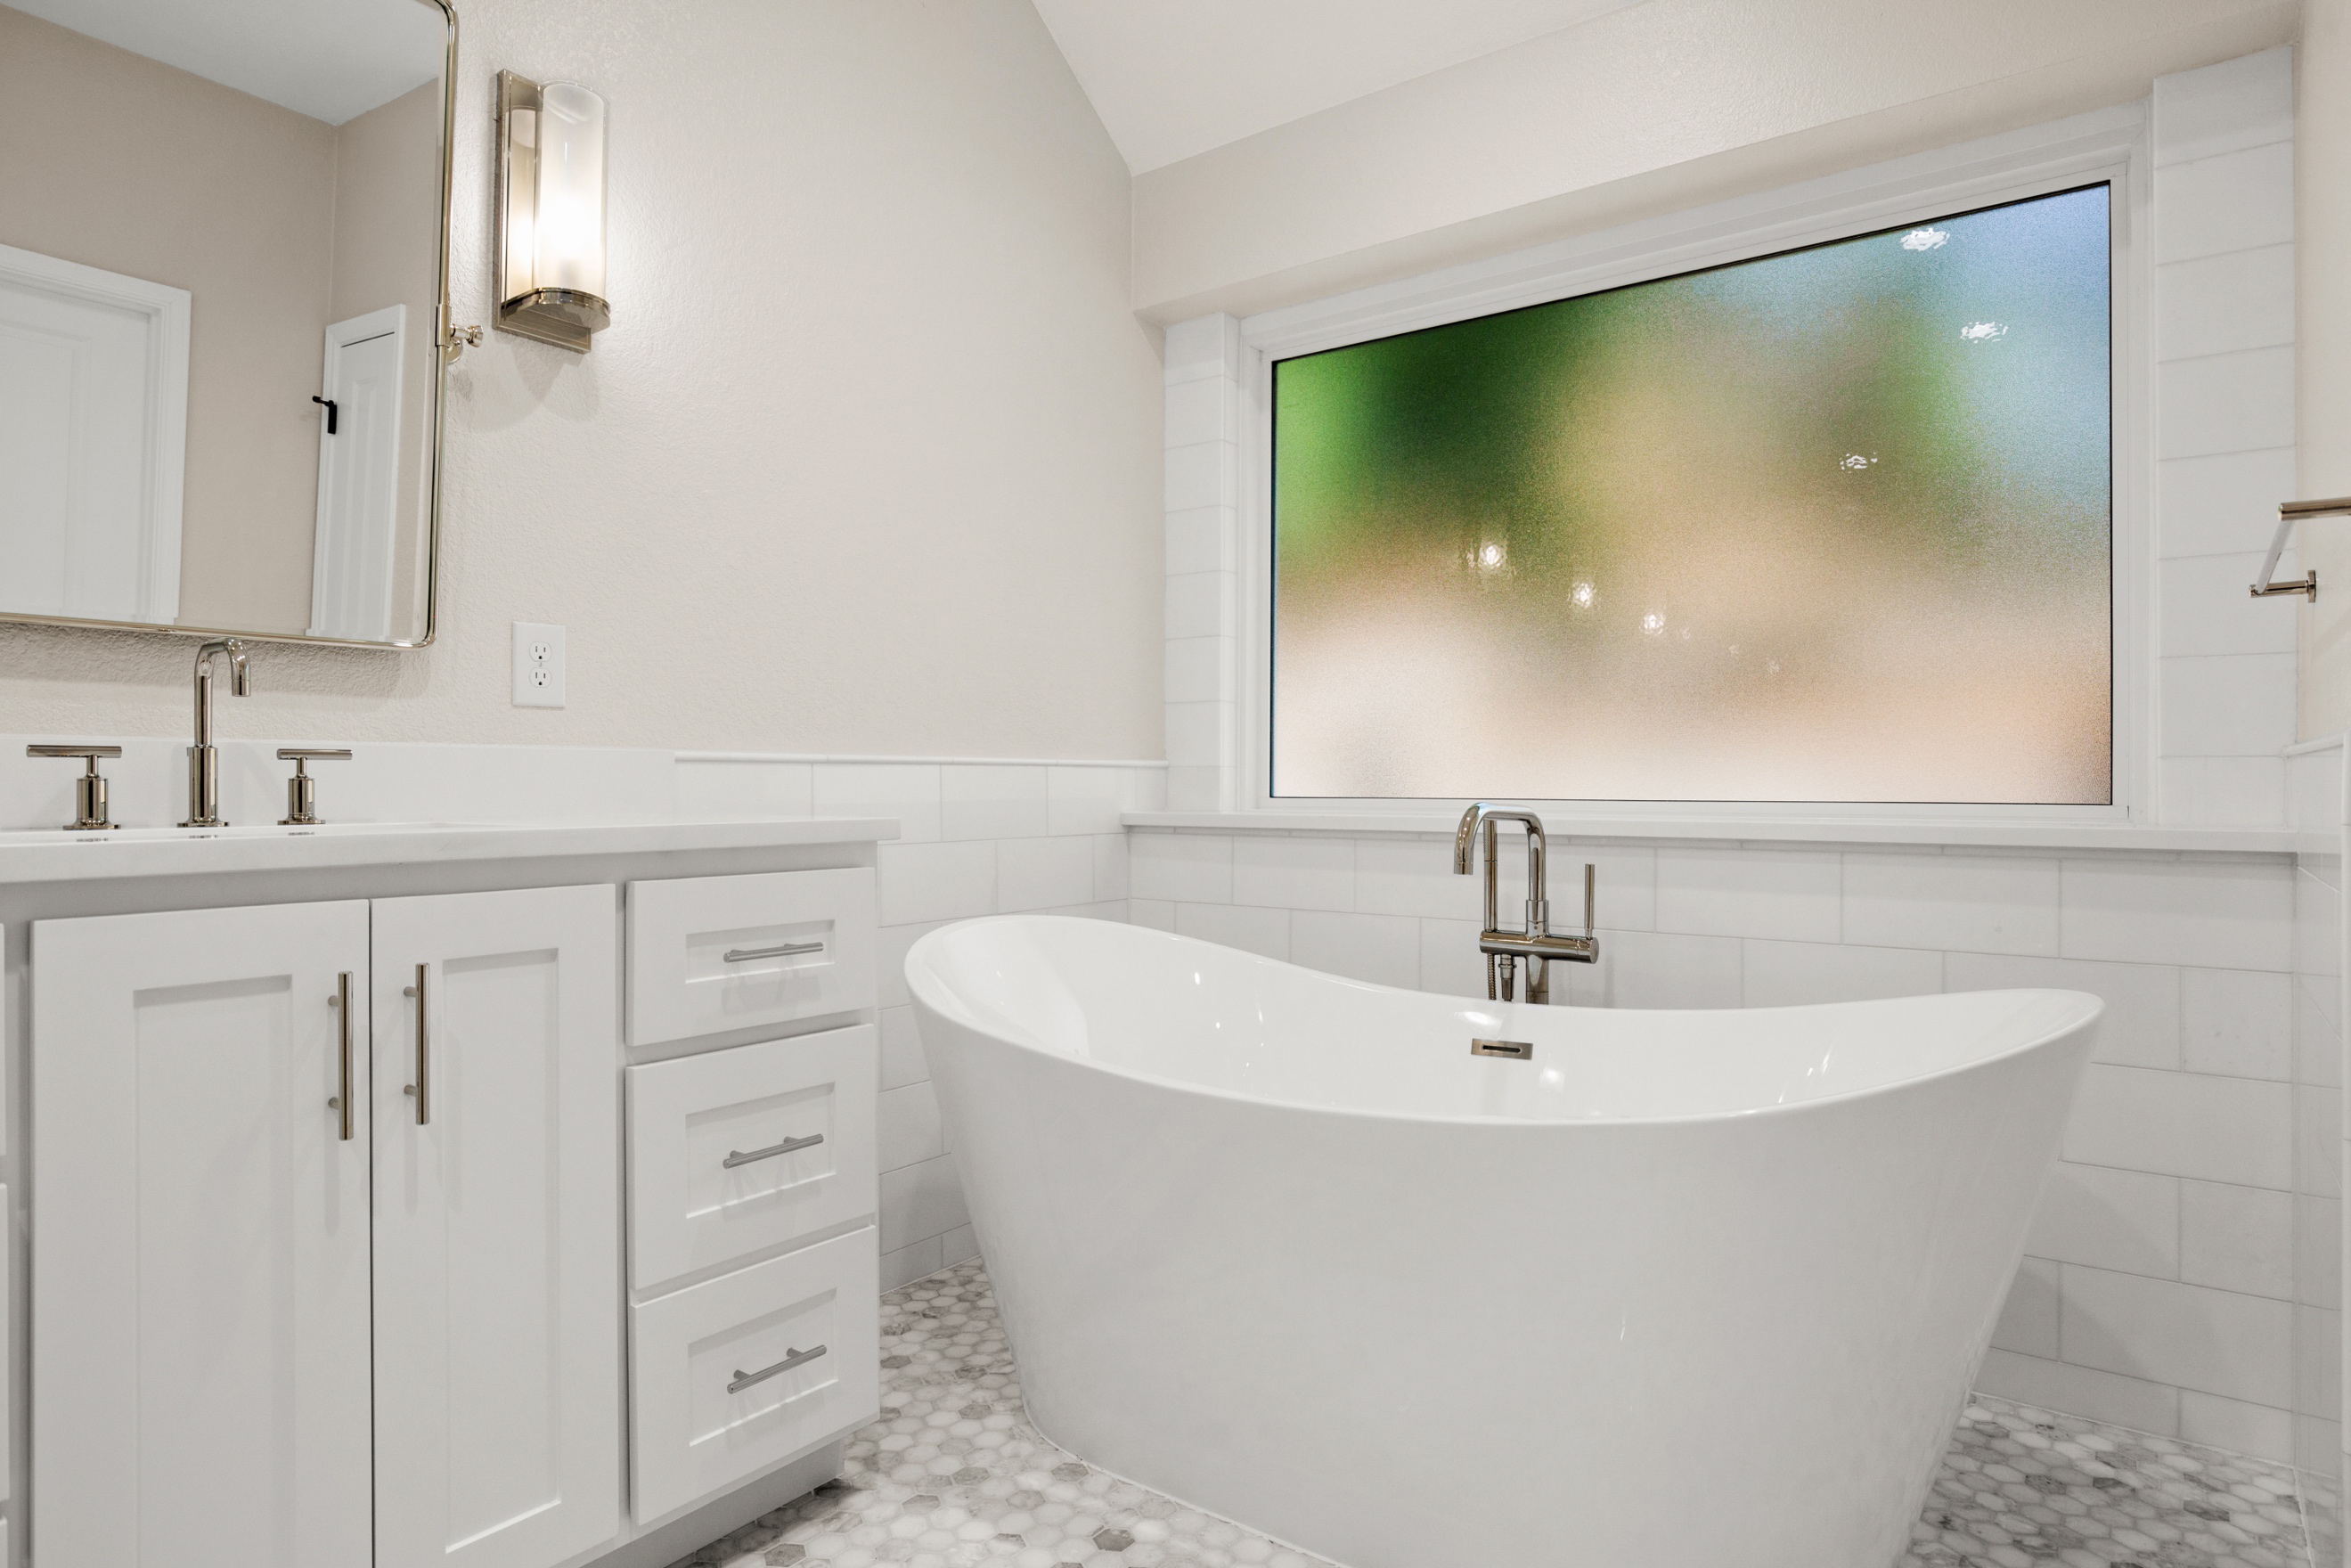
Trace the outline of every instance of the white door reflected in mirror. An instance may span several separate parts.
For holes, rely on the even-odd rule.
[[[177,618],[191,308],[188,290],[0,245],[0,609],[27,614],[128,622],[169,622]]]
[[[405,306],[396,305],[327,328],[319,441],[318,512],[314,541],[311,635],[361,641],[383,641],[392,634],[395,552],[402,479],[399,463],[402,369],[407,340]]]

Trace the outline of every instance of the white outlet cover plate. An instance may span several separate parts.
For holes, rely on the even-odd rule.
[[[513,705],[517,706],[558,708],[565,707],[565,628],[555,623],[513,622]]]

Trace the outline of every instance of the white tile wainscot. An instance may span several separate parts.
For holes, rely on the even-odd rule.
[[[977,1255],[977,1249],[903,982],[904,954],[920,935],[952,921],[998,913],[1050,913],[1125,920],[1130,858],[1122,813],[1164,805],[1166,768],[1155,764],[868,758],[842,758],[681,753],[676,763],[677,809],[686,812],[894,817],[902,833],[879,848],[881,1088],[877,1113],[883,1290],[889,1290]]]
[[[1616,825],[1593,838],[1556,822],[1551,848],[1554,922],[1574,918],[1573,893],[1583,863],[1595,865],[1603,959],[1596,967],[1560,966],[1553,983],[1570,1005],[1646,1008],[1768,1006],[1964,989],[2044,985],[2093,991],[2109,1003],[2096,1054],[1980,1381],[1986,1393],[2278,1460],[2294,1459],[2298,1413],[2314,1409],[2333,1372],[2335,1166],[2295,1148],[2340,1150],[2331,1091],[2308,1093],[2295,1082],[2297,1035],[2306,1057],[2335,1060],[2298,996],[2325,988],[2297,970],[2331,953],[2340,936],[2298,936],[2323,885],[2291,831],[2056,830],[2034,843],[1695,841],[1695,829]],[[1377,983],[1482,995],[1479,879],[1450,873],[1450,834],[1249,823],[1236,814],[1137,816],[1128,873],[1132,919]],[[1522,856],[1506,833],[1504,909],[1521,899]],[[2300,1413],[2305,1448],[2337,1433]]]
[[[1126,915],[1127,841],[1122,813],[1165,807],[1167,769],[1163,763],[674,751],[657,749],[381,744],[362,744],[319,783],[320,810],[329,822],[601,823],[618,821],[725,821],[867,817],[894,821],[899,833],[879,849],[881,1029],[882,1282],[885,1290],[973,1255],[976,1249],[904,993],[902,959],[915,936],[952,918],[1036,909],[1123,920]],[[124,757],[106,764],[118,821],[153,827],[183,817],[184,738],[24,734],[0,737],[0,830],[48,831],[72,815],[72,767],[25,757],[26,743],[92,741],[122,745]],[[340,744],[333,733],[222,741],[223,799],[232,821],[268,822],[283,813],[285,765],[274,758],[277,746]]]

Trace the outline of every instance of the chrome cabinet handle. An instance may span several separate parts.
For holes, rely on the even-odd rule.
[[[722,1163],[724,1168],[733,1168],[744,1165],[815,1146],[825,1142],[822,1134],[786,1140],[776,1145],[750,1152],[730,1151]]]
[[[806,1351],[789,1350],[785,1358],[758,1372],[747,1373],[737,1369],[726,1387],[728,1393],[733,1394],[772,1376],[795,1368],[827,1354],[827,1345],[820,1344]]]
[[[730,949],[724,954],[723,961],[730,964],[777,956],[794,956],[822,952],[826,945],[821,941],[811,943],[786,944],[766,947]]]
[[[354,1135],[354,1113],[352,1101],[352,1031],[350,993],[352,975],[342,971],[338,977],[338,992],[329,998],[329,1005],[338,1010],[340,1046],[340,1093],[328,1101],[329,1107],[340,1110],[340,1141],[350,1141]]]
[[[427,1032],[427,964],[420,963],[415,966],[414,986],[404,988],[403,994],[416,999],[415,1062],[415,1082],[404,1087],[404,1092],[416,1101],[416,1124],[422,1125],[429,1123],[429,1060]]]

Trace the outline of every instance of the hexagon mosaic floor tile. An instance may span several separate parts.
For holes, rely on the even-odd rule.
[[[1093,1469],[1048,1443],[1025,1421],[1011,1359],[985,1272],[976,1260],[883,1298],[883,1416],[849,1444],[841,1479],[680,1560],[673,1568],[858,1568],[903,1563],[909,1568],[1328,1568],[1320,1560]],[[1968,1407],[1901,1568],[2310,1568],[2305,1531],[2289,1469],[1981,1396]]]

